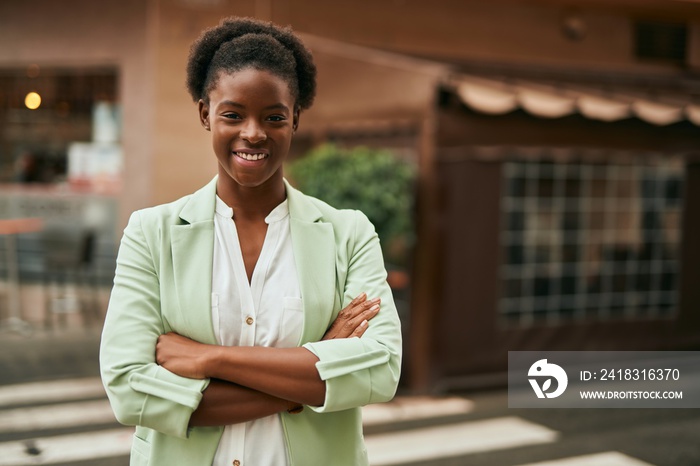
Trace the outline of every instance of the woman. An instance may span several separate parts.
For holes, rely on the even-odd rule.
[[[315,92],[315,68],[310,53],[290,30],[254,20],[231,18],[204,32],[192,47],[188,64],[188,89],[198,106],[201,125],[212,134],[213,151],[218,161],[218,176],[202,189],[175,202],[135,212],[124,232],[101,345],[101,370],[107,393],[119,422],[136,426],[131,465],[269,465],[334,466],[367,464],[359,406],[391,400],[398,384],[401,352],[400,324],[386,279],[378,238],[366,217],[357,211],[337,210],[292,188],[284,179],[282,167],[302,111],[311,105]]]

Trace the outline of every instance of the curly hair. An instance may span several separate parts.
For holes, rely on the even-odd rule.
[[[187,88],[194,101],[203,100],[208,102],[208,93],[215,85],[221,72],[233,72],[250,67],[269,71],[287,81],[298,106],[302,110],[307,109],[312,105],[316,90],[316,69],[311,53],[289,27],[281,27],[271,23],[248,18],[229,17],[222,20],[218,26],[204,30],[198,39],[191,46],[187,66]]]

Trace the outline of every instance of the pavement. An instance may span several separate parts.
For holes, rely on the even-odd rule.
[[[504,389],[470,392],[441,397],[400,396],[390,403],[365,407],[363,413],[365,438],[372,466],[685,466],[700,465],[700,409],[508,409],[507,393]],[[116,424],[98,376],[99,329],[36,333],[28,337],[6,333],[0,334],[0,466],[41,465],[66,466],[127,466],[133,429]]]

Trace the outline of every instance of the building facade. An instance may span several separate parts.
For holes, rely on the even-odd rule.
[[[215,160],[184,86],[188,47],[201,31],[229,15],[252,16],[288,25],[303,33],[319,64],[319,87],[316,105],[302,116],[295,154],[326,139],[396,148],[418,164],[417,240],[407,320],[407,382],[418,391],[494,381],[504,369],[508,349],[646,349],[698,347],[700,319],[695,312],[700,296],[692,281],[700,258],[697,187],[699,126],[700,5],[680,0],[624,0],[440,1],[202,0],[160,0],[108,2],[31,0],[0,3],[0,164],[4,195],[17,215],[32,215],[49,201],[36,201],[34,211],[16,199],[100,196],[112,213],[108,229],[119,231],[133,210],[175,199],[202,186],[215,174]],[[21,182],[33,158],[52,168],[53,181],[38,191]],[[112,147],[98,168],[80,166],[81,146],[72,143],[87,143],[93,152]],[[44,105],[31,111],[24,101],[33,90],[44,96]],[[82,222],[106,225],[86,208],[75,212]]]

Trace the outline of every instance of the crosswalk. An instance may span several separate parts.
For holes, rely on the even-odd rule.
[[[0,386],[0,466],[41,465],[73,465],[98,466],[108,459],[123,459],[122,465],[127,465],[133,429],[120,426],[116,423],[99,378],[83,378],[16,385]],[[365,407],[363,413],[363,423],[370,432],[365,437],[371,464],[375,466],[428,465],[439,459],[453,458],[468,464],[470,455],[554,444],[560,440],[562,434],[550,428],[515,416],[499,416],[483,419],[469,417],[475,407],[473,402],[464,398],[399,397],[390,403]],[[512,462],[505,466],[653,466],[648,463],[616,451],[605,451],[597,453],[526,464]]]

